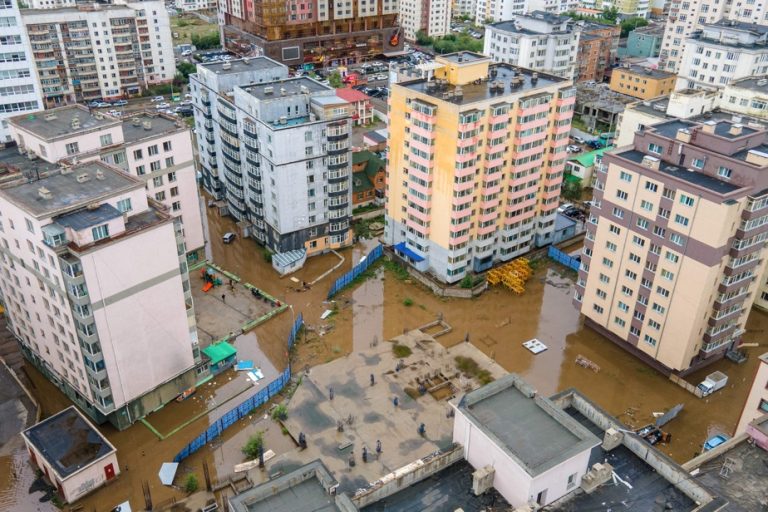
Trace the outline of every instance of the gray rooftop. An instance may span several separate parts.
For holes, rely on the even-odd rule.
[[[114,207],[107,203],[103,203],[96,208],[91,209],[86,208],[60,216],[55,219],[57,224],[62,226],[69,227],[76,231],[103,224],[115,218],[119,217],[123,214]]]
[[[679,130],[684,129],[691,129],[699,125],[697,123],[680,119],[675,119],[657,124],[651,126],[653,130],[666,138],[675,139]]]
[[[260,57],[248,58],[223,62],[198,63],[197,66],[202,67],[218,74],[230,74],[259,69],[263,70],[275,67],[282,67],[282,65],[267,57]]]
[[[768,93],[768,77],[764,76],[759,77],[752,77],[734,80],[729,83],[728,87],[733,87],[742,88],[762,93]]]
[[[564,32],[550,29],[544,32],[531,29],[526,22],[527,20],[544,22],[553,25],[561,25],[571,20],[569,17],[541,11],[533,11],[527,14],[519,14],[514,16],[514,19],[493,23],[490,26],[498,30],[511,33],[532,34],[555,34]],[[571,25],[569,23],[569,31]]]
[[[173,132],[179,130],[187,130],[186,125],[179,126],[176,121],[163,114],[143,112],[123,119],[122,124],[122,129],[125,143],[132,143],[147,138],[152,138]],[[148,129],[142,124],[145,122],[150,122],[150,128]],[[141,123],[138,126],[134,125],[135,118]]]
[[[490,58],[486,56],[479,53],[467,51],[459,51],[461,52],[449,53],[451,54],[440,55],[439,58],[444,59],[450,62],[457,63],[464,62],[462,63],[478,62],[486,60],[490,60]]]
[[[303,76],[268,82],[256,85],[245,86],[244,89],[259,100],[268,100],[278,98],[284,95],[281,89],[284,89],[286,95],[291,95],[309,92],[310,94],[323,91],[334,91],[334,89],[308,77]],[[273,92],[268,92],[270,87]]]
[[[39,158],[31,160],[25,155],[20,154],[17,146],[10,146],[0,150],[0,180],[15,173],[22,173],[30,177],[36,176],[39,173],[45,173],[54,170],[58,168],[58,164],[48,162]]]
[[[635,75],[645,76],[657,79],[671,78],[675,78],[677,76],[675,74],[646,67],[636,65],[632,65],[629,69],[621,67],[614,69],[613,72],[623,72]]]
[[[454,98],[445,100],[464,105],[495,98],[502,101],[511,94],[517,95],[530,92],[558,83],[565,82],[566,79],[539,72],[537,80],[532,80],[533,70],[518,68],[516,73],[508,64],[499,63],[490,66],[488,70],[495,70],[497,74],[488,81],[481,81],[481,83],[469,83],[461,86],[462,96],[460,100]],[[394,85],[404,87],[414,91],[422,93],[437,99],[442,99],[445,93],[452,93],[457,90],[455,85],[447,84],[444,89],[433,88],[428,90],[427,79],[418,79],[411,81],[407,81]],[[501,82],[504,86],[504,91],[500,93],[490,87],[495,82]],[[523,83],[513,88],[509,87],[512,78],[521,78]]]
[[[571,458],[600,444],[600,440],[593,434],[545,398],[537,396],[518,376],[511,374],[464,396],[459,404],[459,410],[482,431],[500,446],[531,475],[536,476]]]
[[[20,128],[29,132],[43,139],[48,140],[63,136],[70,136],[77,133],[119,124],[121,122],[113,117],[92,114],[87,107],[76,104],[41,112],[14,117],[11,122]],[[76,117],[78,118],[80,127],[75,130],[72,126],[72,120]]]
[[[39,217],[78,209],[98,199],[111,196],[121,192],[142,187],[143,185],[135,179],[98,161],[85,163],[72,167],[72,173],[63,174],[56,171],[33,182],[13,183],[7,185],[0,189],[0,194],[10,201],[34,216]],[[46,199],[41,196],[39,190],[42,186],[51,193],[51,199]],[[81,183],[77,181],[77,175],[87,174],[90,179]],[[102,173],[102,179],[96,179],[96,173],[99,169]]]
[[[70,407],[40,422],[26,430],[22,433],[34,447],[44,456],[46,460],[62,478],[66,478],[106,455],[115,451],[114,447],[94,428],[83,417],[74,406]]]
[[[575,225],[576,221],[566,216],[561,213],[557,213],[556,216],[554,226],[554,230],[557,231],[563,230],[571,227]]]

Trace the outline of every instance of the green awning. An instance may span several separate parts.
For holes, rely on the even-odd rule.
[[[236,349],[230,344],[226,342],[220,342],[206,347],[202,352],[211,359],[211,364],[217,364],[237,354]]]
[[[566,182],[575,183],[579,183],[583,180],[579,177],[571,174],[567,174],[564,178]]]

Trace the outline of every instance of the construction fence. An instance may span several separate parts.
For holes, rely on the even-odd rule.
[[[189,443],[174,457],[173,461],[179,463],[203,447],[217,438],[229,427],[241,419],[248,416],[253,410],[268,402],[273,397],[279,393],[291,380],[291,367],[289,363],[287,368],[273,381],[265,388],[260,390],[223,415],[198,436]],[[303,324],[303,315],[299,314],[292,327],[287,341],[288,349],[291,349]]]
[[[351,283],[355,279],[366,270],[383,255],[383,245],[379,245],[371,251],[361,262],[355,266],[348,272],[335,281],[329,290],[327,298],[330,300],[340,291]]]
[[[570,268],[575,271],[578,271],[581,263],[580,260],[567,254],[553,246],[549,246],[547,256],[549,257],[557,262]]]

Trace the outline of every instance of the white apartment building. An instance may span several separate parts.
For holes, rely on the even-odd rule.
[[[686,40],[703,24],[711,24],[728,17],[730,2],[713,2],[706,0],[671,0],[660,53],[660,68],[669,72],[677,73],[680,65]]]
[[[499,22],[509,20],[515,15],[530,13],[534,11],[543,11],[552,14],[562,14],[573,11],[580,6],[579,2],[575,0],[476,0],[475,21],[478,25],[486,24],[486,20],[490,20],[490,22]]]
[[[244,236],[251,236],[274,252],[304,251],[307,256],[351,244],[351,163],[349,142],[351,105],[336,96],[335,90],[306,77],[287,78],[287,68],[271,59],[260,57],[223,63],[199,65],[197,74],[190,76],[200,152],[208,155],[202,166],[204,186],[218,198],[225,200],[228,213],[237,220]]]
[[[172,81],[176,71],[169,17],[163,1],[158,0],[108,4],[81,4],[74,7],[31,9],[22,11],[22,19],[29,37],[32,55],[36,65],[45,105],[51,107],[75,102],[124,97],[137,94],[151,85]]]
[[[399,0],[399,20],[404,32],[405,38],[412,41],[416,40],[416,32],[422,31],[431,37],[439,37],[450,33],[450,27],[452,16],[452,0]]]
[[[18,339],[25,357],[97,423],[108,421],[121,430],[167,402],[196,382],[196,367],[200,362],[194,313],[185,258],[181,225],[158,203],[148,198],[143,181],[100,161],[51,167],[19,155],[14,149],[7,149],[2,161],[8,163],[15,151],[15,180],[5,180],[0,190],[0,288],[11,330]]]
[[[698,32],[687,39],[678,72],[677,89],[722,88],[733,80],[746,77],[768,74],[768,26],[751,24],[723,19],[715,23],[700,25]]]
[[[500,62],[547,73],[566,78],[572,78],[576,69],[580,33],[572,19],[565,16],[560,16],[541,11],[535,11],[525,15],[514,15],[512,20],[486,25],[483,53],[488,56],[495,62]]]
[[[452,4],[452,10],[453,16],[459,17],[462,16],[469,16],[474,17],[476,13],[477,9],[477,0],[454,0]]]
[[[54,163],[65,161],[101,161],[112,165],[137,178],[145,184],[147,194],[166,207],[168,215],[182,222],[185,248],[192,261],[202,257],[205,243],[190,130],[182,121],[163,114],[140,113],[120,120],[97,112],[93,113],[81,105],[72,105],[49,110],[42,114],[18,116],[10,120],[10,130],[19,147],[30,159]]]
[[[175,8],[183,12],[216,10],[218,5],[217,0],[175,0]]]
[[[24,29],[17,0],[0,0],[0,55],[0,145],[10,142],[11,138],[8,128],[7,118],[21,112],[33,112],[43,108],[40,87],[38,82],[27,35]]]

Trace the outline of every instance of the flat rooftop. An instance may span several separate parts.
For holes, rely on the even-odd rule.
[[[685,168],[662,161],[660,163],[660,172],[670,175],[694,185],[702,187],[714,192],[724,195],[739,189],[742,187],[720,180],[706,174],[694,171],[693,172]],[[634,162],[640,164],[645,156],[652,156],[658,158],[654,155],[648,155],[642,151],[634,150],[619,152],[614,154],[620,157]]]
[[[762,93],[768,93],[768,77],[764,76],[760,77],[750,77],[731,81],[728,87],[742,88]]]
[[[76,104],[45,111],[13,117],[11,123],[33,134],[42,139],[48,140],[63,136],[69,136],[76,133],[109,126],[117,125],[122,121],[105,115],[91,113],[88,108],[82,105]],[[72,121],[76,117],[79,121],[79,129],[73,129]]]
[[[58,164],[48,162],[39,158],[31,160],[25,155],[20,154],[17,146],[11,146],[0,150],[0,180],[17,173],[22,173],[29,177],[35,176],[39,173],[46,173],[58,169]]]
[[[508,510],[510,506],[494,487],[480,496],[476,496],[471,492],[474,468],[465,459],[451,465],[430,477],[415,484],[395,494],[363,508],[362,512],[438,512],[460,510],[467,512],[482,512],[490,510]]]
[[[248,58],[226,61],[228,62],[221,61],[206,63],[197,63],[198,66],[206,69],[218,74],[230,74],[243,72],[253,70],[263,70],[278,67],[282,67],[282,65],[266,57],[260,57]]]
[[[308,77],[303,76],[290,78],[254,85],[244,86],[243,88],[253,96],[260,100],[268,100],[290,95],[313,93],[324,91],[334,91],[334,89]],[[285,93],[283,95],[283,88]]]
[[[122,216],[122,213],[114,207],[107,203],[104,203],[93,209],[86,208],[62,215],[56,218],[56,223],[62,226],[69,227],[76,231],[79,231],[87,228],[105,223],[115,218]]]
[[[462,99],[444,99],[444,94],[448,93],[453,95],[457,86],[448,83],[444,88],[433,87],[434,83],[423,79],[402,82],[396,85],[421,93],[442,101],[450,101],[464,105],[495,98],[501,101],[510,95],[518,95],[531,92],[554,84],[566,81],[566,79],[542,73],[538,73],[537,81],[532,78],[534,71],[520,68],[515,71],[512,66],[502,63],[489,66],[489,70],[495,70],[497,75],[490,80],[461,85]],[[491,87],[494,82],[501,82],[504,86],[503,92],[499,92]],[[510,87],[510,81],[514,78],[522,78],[522,83],[514,88]]]
[[[637,65],[633,65],[628,68],[623,68],[621,67],[614,69],[614,72],[618,71],[628,73],[634,76],[640,76],[658,79],[676,78],[675,74]]]
[[[66,478],[95,461],[115,451],[114,447],[80,414],[73,405],[65,410],[38,423],[23,432],[27,440],[35,447],[62,478]]]
[[[490,60],[490,58],[482,54],[474,52],[468,51],[462,51],[438,56],[440,59],[448,61],[454,63],[468,63],[479,62],[483,61]]]
[[[679,130],[684,129],[691,129],[700,125],[694,122],[680,119],[672,119],[672,120],[653,125],[650,129],[669,139],[675,139]]]
[[[515,375],[511,374],[466,395],[459,404],[459,409],[480,429],[521,464],[529,474],[534,476],[542,473],[582,452],[600,444],[600,440],[594,435],[545,398],[530,395],[536,393]]]
[[[145,112],[140,113],[127,117],[122,120],[122,129],[125,143],[131,143],[148,138],[152,138],[180,130],[187,130],[186,125],[180,125],[174,120],[162,114],[158,114]],[[145,122],[150,123],[148,127],[144,125]],[[134,124],[137,119],[138,125]]]
[[[126,174],[116,170],[98,161],[80,164],[71,168],[72,172],[65,174],[55,171],[51,174],[31,182],[15,183],[9,183],[0,189],[0,195],[36,217],[59,213],[63,210],[71,211],[87,205],[97,199],[144,186],[140,182]],[[46,188],[52,196],[47,199],[42,197],[40,193],[40,188]],[[83,174],[87,174],[89,179],[81,183],[76,178]],[[97,171],[101,171],[102,180],[96,178]]]

